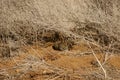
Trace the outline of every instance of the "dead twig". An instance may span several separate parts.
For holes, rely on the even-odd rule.
[[[103,71],[104,72],[105,80],[107,78],[107,74],[106,71],[99,60],[96,55],[89,42],[87,40],[87,43],[92,52],[93,55],[97,61],[99,65]]]

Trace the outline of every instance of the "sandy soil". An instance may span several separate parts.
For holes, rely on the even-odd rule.
[[[4,74],[1,74],[0,76],[0,80],[6,80],[4,79],[15,80],[105,80],[104,78],[104,74],[103,72],[89,48],[85,43],[81,42],[80,44],[76,45],[69,51],[57,51],[52,49],[52,44],[46,47],[34,46],[24,46],[25,51],[18,56],[10,58],[11,59],[5,59],[0,61],[0,72]],[[116,54],[112,54],[108,60],[107,60],[103,66],[107,73],[107,76],[108,80],[118,80],[120,79],[119,74],[120,76],[120,56],[119,56]],[[102,63],[104,63],[104,54],[100,52],[99,48],[93,48],[96,49],[95,52],[98,58],[101,62]]]

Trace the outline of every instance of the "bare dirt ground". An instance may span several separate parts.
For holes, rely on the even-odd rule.
[[[20,55],[12,58],[6,59],[0,61],[0,72],[2,72],[2,74],[0,76],[0,80],[40,80],[105,80],[103,70],[102,72],[101,68],[93,55],[90,49],[84,41],[83,42],[79,42],[81,43],[76,45],[69,51],[57,51],[52,48],[52,43],[48,43],[47,46],[48,44],[50,45],[46,47],[34,46],[26,46],[22,47],[27,51],[21,52],[20,51]],[[93,46],[96,54],[101,63],[103,63],[103,67],[104,67],[107,73],[107,80],[118,80],[120,79],[119,74],[120,76],[120,56],[119,56],[116,54],[112,54],[108,60],[104,62],[104,53],[101,52],[100,49]]]

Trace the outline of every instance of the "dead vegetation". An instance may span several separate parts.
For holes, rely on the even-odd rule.
[[[61,0],[57,0],[59,1],[53,0],[54,1],[48,0],[17,0],[19,1],[13,0],[0,0],[0,7],[0,80],[120,80],[119,76],[120,72],[119,70],[120,66],[119,62],[120,44],[120,16],[120,1],[118,0],[65,0],[67,1]]]

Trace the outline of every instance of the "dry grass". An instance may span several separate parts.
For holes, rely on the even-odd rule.
[[[25,79],[26,80],[32,78],[37,75],[38,79],[42,79],[51,80],[56,80],[60,79],[71,80],[84,79],[88,80],[88,79],[92,80],[96,78],[101,79],[100,76],[104,79],[103,72],[97,68],[97,73],[91,71],[87,73],[82,72],[85,75],[80,76],[78,72],[71,71],[70,67],[77,69],[84,67],[86,70],[90,62],[95,56],[95,60],[99,63],[99,67],[104,71],[105,78],[113,79],[115,78],[117,80],[117,78],[112,76],[111,78],[108,73],[109,72],[107,62],[111,64],[115,67],[119,65],[118,61],[113,58],[113,63],[110,56],[115,55],[119,56],[120,50],[120,13],[120,0],[51,0],[13,0],[1,0],[0,3],[0,58],[7,60],[12,59],[11,65],[13,61],[15,64],[12,70],[19,68],[22,69],[21,72],[13,76],[11,75],[17,72],[11,73],[10,74],[8,69],[0,67],[1,68],[0,73],[0,79],[2,80],[5,75],[6,79],[12,80],[16,80],[17,75],[21,80]],[[71,49],[66,49],[61,52],[53,50],[51,46],[64,43]],[[43,70],[45,73],[44,77],[40,77],[43,73],[38,74],[34,68],[31,69],[31,64],[36,65],[41,69],[48,69],[48,74]],[[103,57],[102,62],[98,57],[97,51],[101,53]],[[85,58],[80,59],[75,57],[81,56],[88,56],[84,59]],[[91,53],[93,53],[92,59],[91,58]],[[89,58],[88,63],[86,58]],[[20,65],[24,67],[24,70],[21,66],[17,66]],[[86,77],[87,74],[91,77]],[[80,48],[78,45],[81,43]],[[85,64],[83,60],[86,60]],[[118,62],[114,63],[114,60]],[[17,63],[19,60],[21,63]],[[81,61],[81,64],[77,63]],[[56,63],[59,63],[57,67]],[[5,62],[0,61],[4,64]],[[55,64],[56,66],[50,65]],[[33,72],[29,70],[35,71]]]

